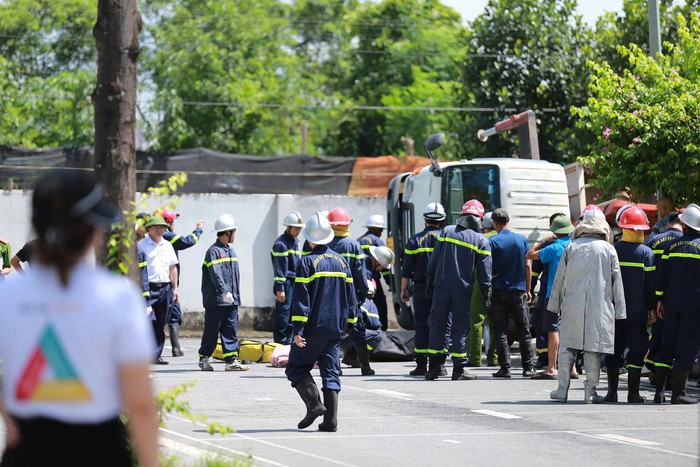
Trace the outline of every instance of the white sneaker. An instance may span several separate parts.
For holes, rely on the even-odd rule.
[[[214,370],[209,361],[209,357],[201,357],[199,361],[198,365],[201,370],[204,371],[214,371]]]
[[[251,368],[250,367],[246,365],[242,365],[240,361],[237,359],[229,363],[226,363],[225,367],[225,371],[247,371]]]

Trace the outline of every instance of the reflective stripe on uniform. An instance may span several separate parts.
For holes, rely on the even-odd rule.
[[[279,282],[284,282],[286,281],[286,277],[274,277],[274,281]]]
[[[448,349],[444,348],[441,350],[426,349],[425,352],[431,354],[444,354],[448,353]]]
[[[341,256],[345,257],[354,258],[359,260],[363,260],[365,259],[365,255],[361,254],[358,255],[350,253],[341,253]]]
[[[291,320],[293,321],[291,322],[304,322],[304,323],[308,321],[308,317],[304,316],[292,316]]]
[[[144,262],[139,262],[138,265],[139,268],[142,268],[147,266],[147,261],[142,261]]]
[[[664,292],[662,291],[656,291],[655,294],[657,296],[663,296],[664,294]]]
[[[650,266],[648,267],[643,264],[645,263],[633,262],[619,262],[620,267],[632,267],[641,268],[646,272],[655,271],[655,266]]]
[[[540,275],[540,273],[536,272],[532,272],[531,275],[533,277],[538,278]]]
[[[277,252],[273,250],[271,250],[271,254],[274,256],[279,257],[283,257],[288,256],[291,254],[299,255],[300,254],[299,250],[296,250],[290,249],[283,252]]]
[[[342,272],[318,272],[308,277],[296,277],[295,282],[305,283],[309,283],[313,281],[317,278],[326,277],[338,278],[342,278],[346,280],[346,282],[352,283],[352,278],[348,278],[346,273]]]
[[[426,353],[430,353],[429,350],[430,349],[424,349],[414,348],[414,352],[418,354]]]
[[[661,255],[663,254],[664,250],[652,250],[652,252],[656,255]]]
[[[238,262],[238,258],[236,257],[233,258],[229,257],[225,257],[227,258],[222,258],[214,260],[208,263],[205,261],[202,263],[207,267],[211,267],[212,265],[219,264],[227,262]]]
[[[347,321],[348,324],[356,324],[358,321],[358,317],[353,317],[355,318],[348,318]]]
[[[182,235],[177,235],[171,239],[170,242],[172,244],[173,244],[182,237],[180,236]]]
[[[144,297],[150,297],[150,291],[144,291],[143,294]]]
[[[688,253],[670,253],[667,258],[683,258],[700,259],[700,254]]]
[[[197,242],[198,244],[199,239],[197,235],[194,233],[191,234],[191,235],[194,239],[196,244]]]
[[[411,250],[405,249],[404,253],[410,255],[422,253],[430,253],[434,251],[434,248],[428,247],[421,247],[423,248],[418,248],[414,250]]]
[[[658,367],[663,367],[671,369],[674,368],[670,365],[668,365],[663,363],[655,362],[655,366]]]
[[[452,357],[457,358],[464,358],[468,355],[465,353],[451,353]]]
[[[362,244],[361,247],[363,249],[370,249],[372,245],[370,244]]]
[[[447,242],[451,243],[471,249],[475,251],[480,254],[487,255],[485,256],[490,256],[492,252],[485,250],[481,250],[476,246],[469,243],[465,242],[449,237],[443,237],[437,236],[438,241]]]

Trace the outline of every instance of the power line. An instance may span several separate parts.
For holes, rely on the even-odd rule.
[[[514,107],[441,107],[419,106],[382,106],[360,105],[323,105],[315,104],[307,105],[264,103],[217,102],[211,101],[182,101],[183,105],[191,106],[214,107],[244,107],[306,109],[310,110],[321,109],[326,109],[384,111],[419,111],[442,112],[515,112],[519,110]],[[538,110],[540,112],[553,113],[558,111],[554,108],[543,108]]]

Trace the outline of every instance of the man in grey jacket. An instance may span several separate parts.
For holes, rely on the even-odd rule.
[[[567,402],[571,370],[574,364],[576,353],[583,350],[586,377],[584,399],[586,403],[602,403],[604,398],[596,393],[599,380],[602,355],[614,353],[615,320],[626,319],[626,311],[623,286],[617,254],[612,244],[613,237],[610,227],[604,219],[592,217],[583,220],[572,234],[572,241],[566,249],[559,264],[548,304],[548,311],[561,315],[559,357],[558,388],[549,395],[559,402]]]

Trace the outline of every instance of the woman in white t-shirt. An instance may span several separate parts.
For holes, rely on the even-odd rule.
[[[33,268],[23,277],[0,284],[0,357],[2,361],[3,394],[0,407],[6,428],[6,447],[0,465],[133,466],[126,431],[118,416],[125,409],[128,418],[129,436],[140,464],[144,466],[158,466],[157,419],[149,374],[149,365],[154,347],[151,329],[143,313],[145,305],[135,286],[127,279],[87,264],[86,255],[101,243],[103,232],[109,229],[117,213],[105,200],[102,190],[92,175],[80,172],[56,172],[48,173],[38,181],[32,198],[32,223],[38,237]]]

